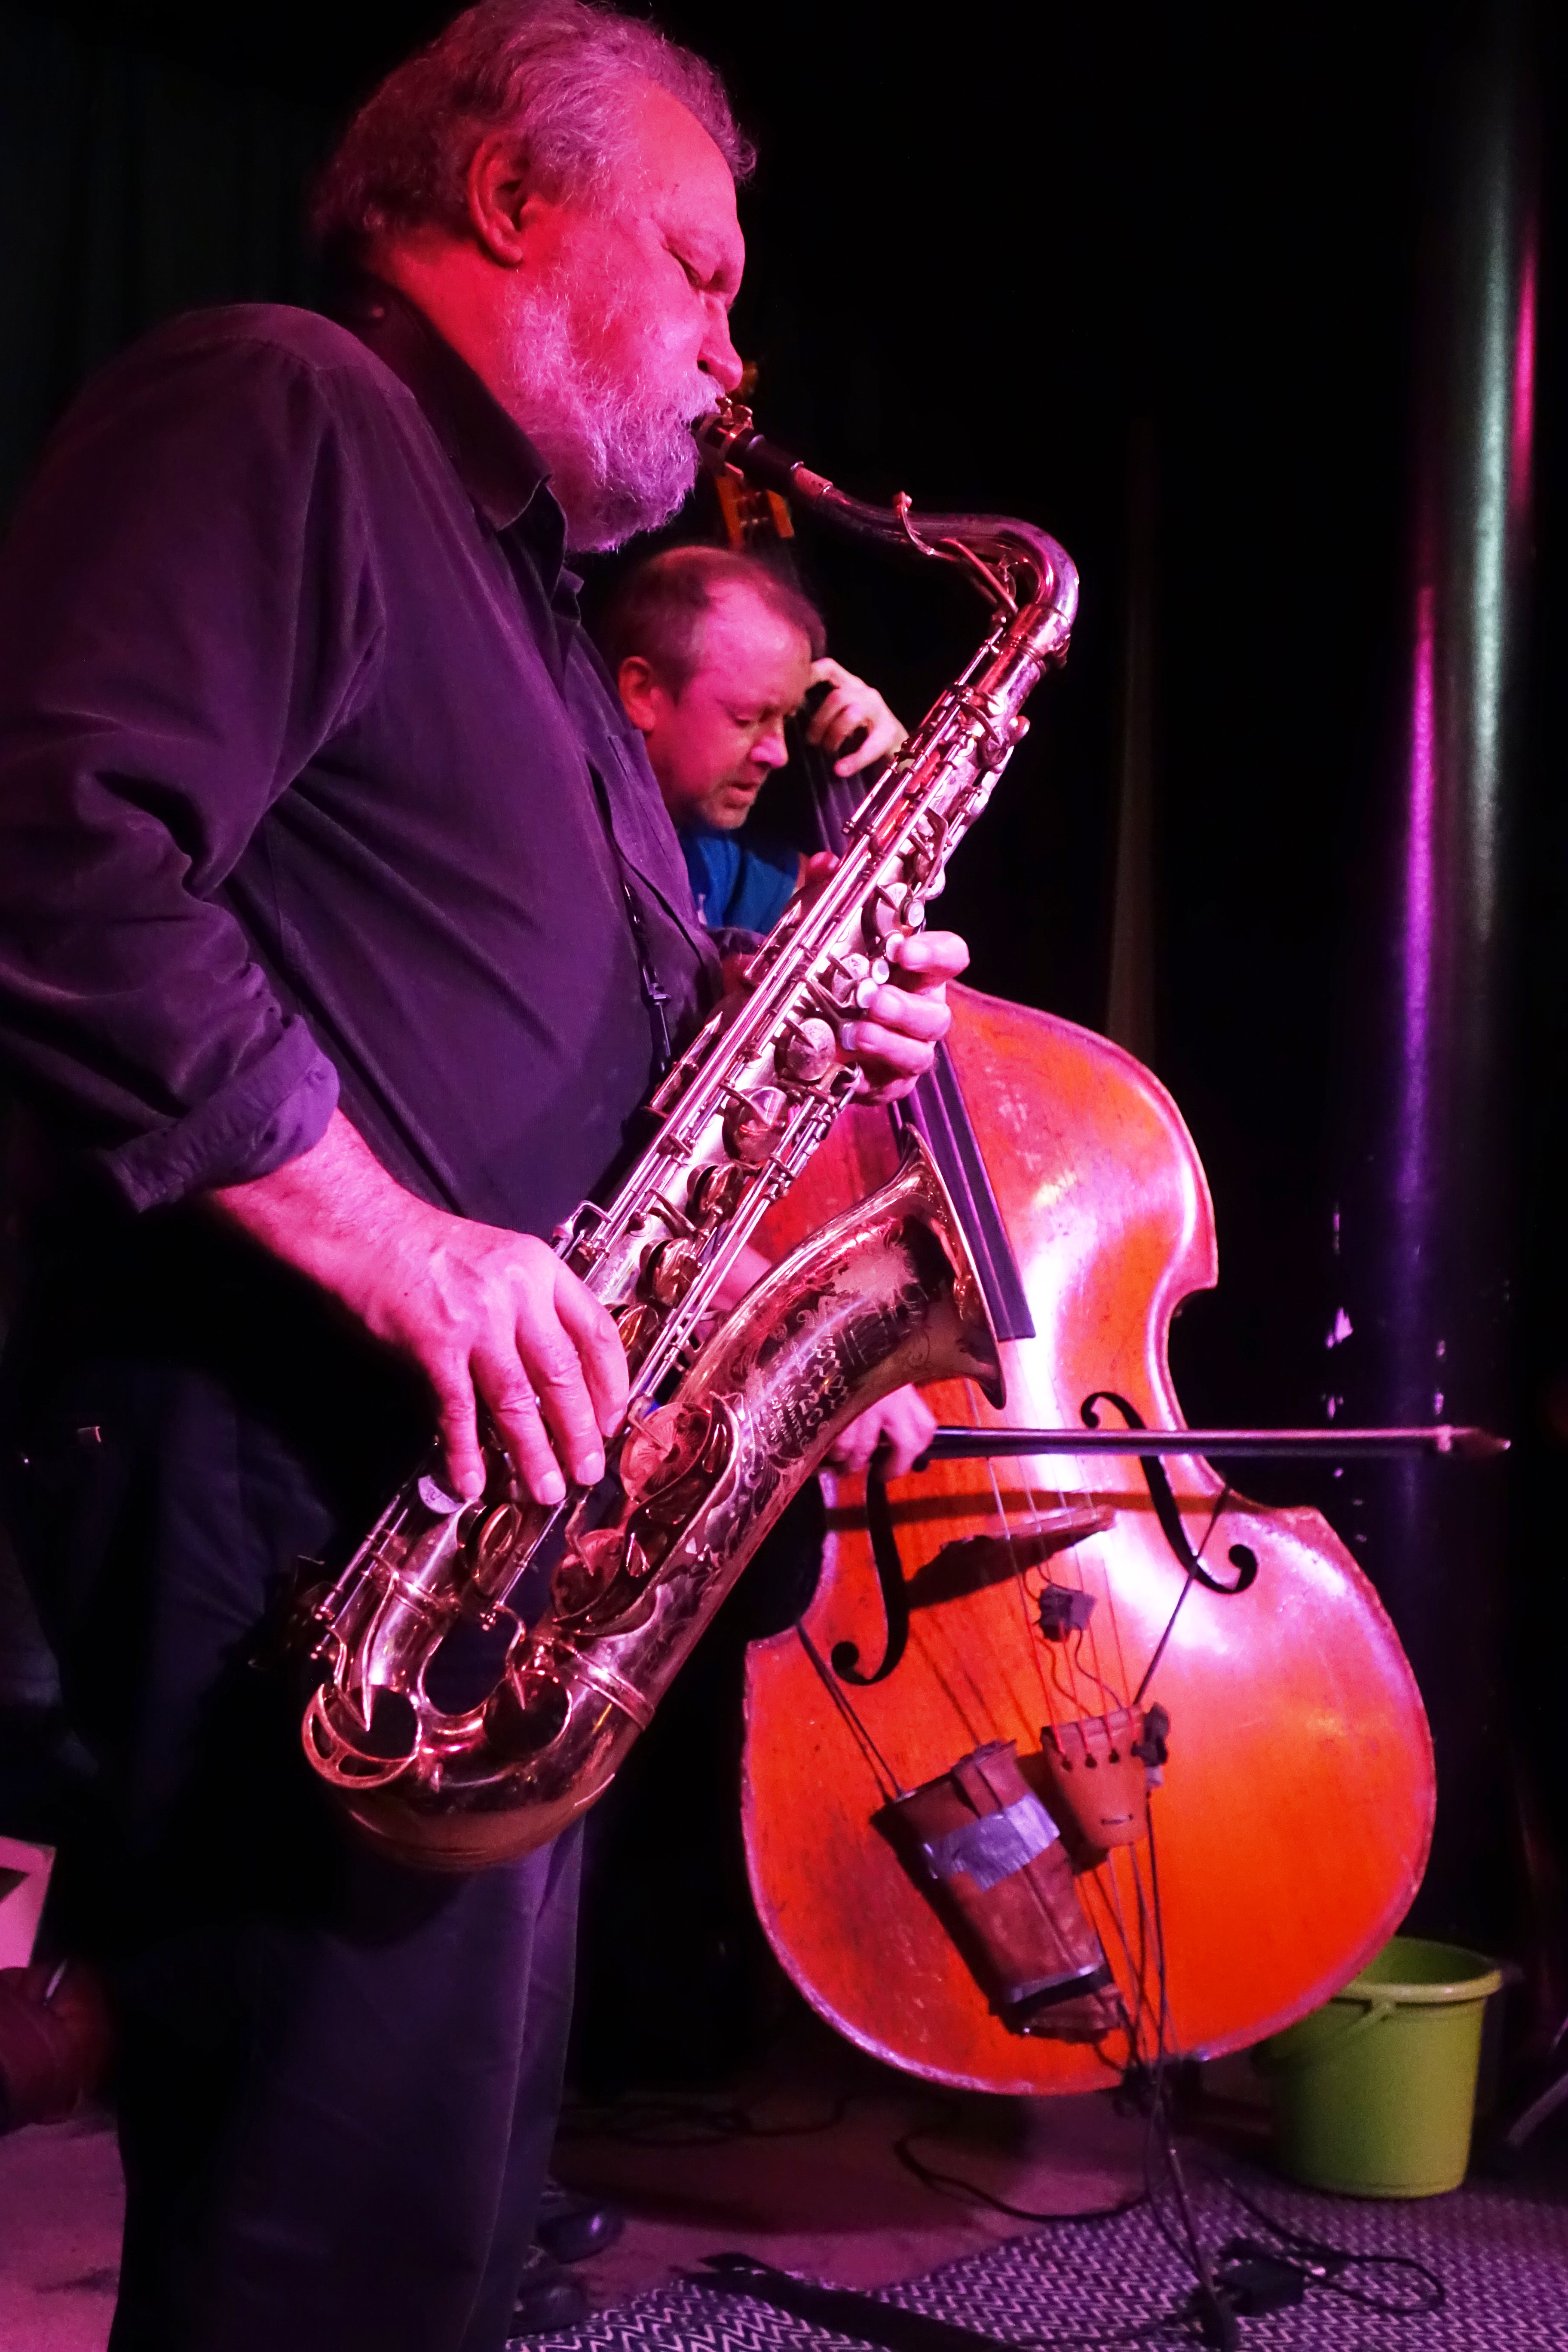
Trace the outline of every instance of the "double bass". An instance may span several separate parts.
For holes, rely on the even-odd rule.
[[[994,1410],[965,1382],[927,1391],[952,1455],[908,1478],[826,1476],[826,1535],[816,1591],[797,1622],[747,1652],[742,1807],[747,1867],[760,1921],[783,1968],[818,2014],[879,2059],[942,2084],[1035,2095],[1100,2087],[1163,2053],[1216,2057],[1285,2027],[1337,1990],[1394,1932],[1419,1885],[1432,1834],[1436,1785],[1430,1734],[1412,1672],[1372,1584],[1319,1512],[1250,1504],[1200,1454],[1173,1451],[1184,1423],[1167,1361],[1169,1324],[1184,1297],[1217,1281],[1215,1223],[1202,1165],[1175,1103],[1152,1073],[1104,1037],[1055,1016],[954,986],[952,1025],[933,1072],[895,1113],[850,1108],[759,1236],[776,1255],[873,1191],[897,1168],[901,1125],[917,1127],[958,1205],[1003,1349],[1007,1402]],[[968,1759],[1009,1756],[1024,1797],[1052,1815],[1110,1979],[1099,2000],[1029,2010],[1005,2000],[891,1824],[900,1808]],[[734,544],[787,533],[791,461],[756,443],[731,455],[719,486]],[[821,761],[815,781],[824,846],[834,846],[855,797]],[[1086,1431],[1083,1451],[1021,1452],[1019,1432]],[[1166,1433],[1159,1453],[1108,1452],[1115,1427]]]

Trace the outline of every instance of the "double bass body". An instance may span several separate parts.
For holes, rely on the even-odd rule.
[[[1203,1461],[1173,1457],[1170,1478],[1189,1544],[1219,1570],[1238,1545],[1257,1557],[1257,1578],[1234,1595],[1189,1582],[1166,1540],[1136,1461],[1099,1457],[943,1465],[889,1487],[881,1540],[895,1539],[908,1633],[890,1673],[888,1615],[859,1480],[834,1482],[822,1575],[802,1624],[753,1646],[748,1656],[742,1819],[758,1913],[784,1968],[818,2012],[865,2049],[932,2080],[1018,2094],[1100,2087],[1160,2042],[1160,1955],[1163,1954],[1166,2049],[1215,2056],[1285,2025],[1337,1990],[1396,1927],[1419,1883],[1430,1839],[1435,1793],[1430,1738],[1411,1670],[1371,1585],[1319,1513],[1247,1505]],[[1169,1321],[1184,1296],[1216,1280],[1215,1233],[1205,1175],[1177,1109],[1155,1079],[1118,1047],[1067,1022],[959,990],[950,1047],[1028,1297],[1036,1336],[1003,1345],[1008,1402],[998,1413],[957,1383],[931,1395],[941,1419],[1072,1426],[1087,1396],[1113,1390],[1152,1427],[1182,1423],[1166,1360]],[[876,1821],[891,1779],[912,1789],[989,1739],[1012,1739],[1035,1780],[1046,1728],[1131,1702],[1164,1636],[1144,1698],[1170,1714],[1169,1759],[1149,1804],[1153,1839],[1078,1856],[1077,1889],[1113,1969],[1128,2021],[1090,2042],[1018,2033],[1004,2023]],[[789,1242],[886,1177],[896,1148],[885,1118],[854,1111],[774,1218],[773,1244]],[[1044,1584],[1088,1595],[1087,1623],[1066,1642],[1041,1634],[1038,1600]]]

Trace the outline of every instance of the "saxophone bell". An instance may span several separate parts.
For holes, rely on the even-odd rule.
[[[361,1728],[364,1668],[387,1657],[382,1623],[312,1696],[306,1717],[306,1754],[335,1788],[360,1830],[393,1859],[430,1869],[460,1872],[517,1856],[554,1837],[601,1795],[686,1656],[766,1534],[849,1420],[906,1382],[972,1378],[994,1405],[1005,1399],[999,1349],[958,1216],[922,1141],[911,1133],[899,1172],[873,1196],[821,1229],[746,1296],[699,1352],[675,1398],[634,1424],[620,1451],[620,1505],[611,1523],[568,1532],[544,1615],[513,1640],[499,1681],[482,1706],[463,1716],[442,1716],[425,1696],[417,1640],[407,1660],[400,1752],[374,1758]]]

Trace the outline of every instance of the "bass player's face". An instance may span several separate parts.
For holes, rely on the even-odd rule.
[[[637,698],[626,693],[628,709],[641,730],[666,806],[678,827],[699,825],[727,832],[743,825],[769,776],[788,760],[783,723],[800,705],[811,682],[812,649],[805,635],[742,587],[718,592],[702,627],[698,668],[678,697],[651,678]]]

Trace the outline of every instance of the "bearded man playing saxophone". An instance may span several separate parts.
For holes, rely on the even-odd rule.
[[[350,1843],[302,1759],[289,1682],[252,1670],[265,1615],[298,1557],[345,1552],[416,1454],[434,1410],[457,1492],[478,1489],[480,1402],[536,1498],[597,1478],[627,1384],[614,1325],[542,1238],[613,1171],[669,1019],[678,1045],[709,1002],[716,966],[640,745],[581,639],[564,549],[609,547],[672,512],[693,478],[689,422],[740,377],[726,323],[744,258],[733,189],[750,160],[715,75],[644,25],[571,0],[482,0],[366,102],[325,177],[320,226],[357,271],[339,321],[259,305],[184,319],[151,335],[90,386],[54,438],[0,561],[0,1052],[53,1161],[30,1224],[31,1282],[5,1361],[7,1509],[59,1658],[73,1725],[99,1764],[111,1856],[100,1930],[120,2004],[126,2237],[112,2352],[498,2352],[507,2335],[553,2124],[570,1991],[576,1840],[463,1879],[424,1878]],[[900,1093],[929,1063],[962,943],[921,934],[850,1042],[871,1089]]]

